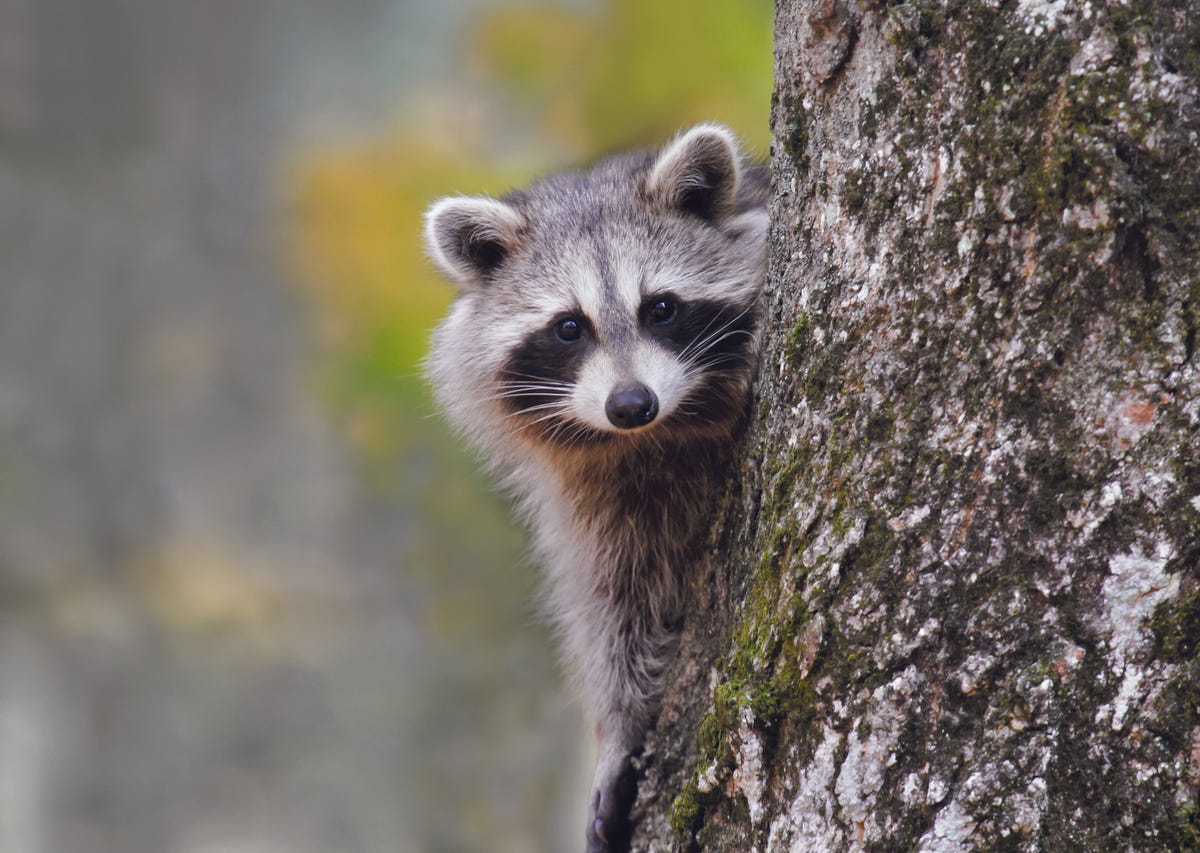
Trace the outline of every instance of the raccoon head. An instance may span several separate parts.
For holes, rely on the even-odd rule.
[[[732,133],[707,123],[686,131],[657,153],[626,155],[603,161],[587,172],[551,176],[501,198],[461,197],[438,200],[427,214],[425,236],[431,257],[459,286],[459,297],[435,335],[429,370],[440,400],[455,422],[480,439],[499,432],[550,445],[573,448],[692,435],[728,434],[737,427],[744,412],[757,349],[757,305],[765,253],[765,185],[758,173],[748,177]]]

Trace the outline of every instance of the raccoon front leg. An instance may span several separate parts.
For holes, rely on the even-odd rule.
[[[631,614],[615,607],[607,614],[617,622],[616,630],[595,632],[589,638],[593,646],[589,668],[594,687],[602,686],[602,695],[594,696],[591,702],[596,729],[598,758],[593,779],[587,835],[587,853],[623,853],[629,849],[631,832],[630,813],[636,794],[636,784],[630,759],[641,748],[645,734],[657,709],[662,671],[676,640],[675,631],[651,621],[649,613]]]

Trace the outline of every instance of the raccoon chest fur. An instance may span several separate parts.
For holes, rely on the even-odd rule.
[[[766,252],[766,170],[744,163],[735,137],[719,125],[703,124],[686,131],[657,151],[618,154],[584,171],[552,175],[501,197],[454,197],[436,201],[427,214],[425,236],[430,255],[459,289],[449,313],[435,332],[427,369],[440,407],[514,496],[546,578],[543,606],[556,629],[567,671],[597,731],[598,757],[585,836],[587,853],[620,853],[629,843],[630,762],[657,710],[662,673],[669,664],[686,595],[748,408],[758,355],[759,301]]]
[[[540,495],[544,519],[535,526],[550,552],[545,562],[567,572],[580,572],[595,596],[607,597],[633,617],[673,624],[678,617],[679,594],[700,551],[712,511],[711,498],[723,484],[729,456],[704,445],[644,446],[565,467]],[[591,559],[583,559],[579,551],[585,549]]]

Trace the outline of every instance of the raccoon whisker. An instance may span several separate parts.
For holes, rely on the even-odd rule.
[[[484,399],[493,400],[525,396],[539,396],[555,398],[567,398],[574,390],[569,386],[522,384],[509,384],[498,389]]]
[[[564,396],[571,391],[570,387],[556,386],[520,385],[512,385],[500,390],[496,392],[496,396],[506,396],[514,394],[533,392],[553,393]]]
[[[513,371],[505,371],[503,381],[506,383],[510,382],[510,378],[518,380],[532,380],[539,384],[551,384],[569,388],[570,383],[560,380],[549,379],[543,376]]]
[[[734,323],[749,313],[753,306],[747,306],[724,322],[714,334],[719,334],[720,331],[730,327]],[[719,314],[710,321],[697,337],[699,338],[707,333],[713,322],[720,318]]]
[[[541,374],[534,374],[511,370],[505,370],[505,375],[520,378],[530,378],[538,381],[559,382],[563,382],[563,380],[550,379]]]
[[[527,385],[536,385],[542,387],[571,387],[571,383],[563,381],[541,378],[531,376],[529,377],[518,377],[514,379],[506,379],[499,383],[501,387],[511,387]]]
[[[545,422],[531,422],[524,425],[514,433],[518,434],[527,431],[536,436],[538,441],[554,444],[559,442],[559,436],[565,431],[565,426],[561,420],[553,421]]]
[[[650,439],[653,439],[655,447],[658,447],[660,453],[666,453],[666,447],[662,443],[662,439],[658,433],[653,433],[653,431],[650,435]]]
[[[568,434],[566,441],[566,447],[573,448],[582,444],[589,436],[588,430],[577,427]]]
[[[733,317],[714,331],[692,341],[680,354],[680,359],[689,359],[698,354],[705,352],[730,336],[738,334],[743,334],[753,337],[749,330],[739,329],[728,331],[747,311],[743,311]]]
[[[572,430],[559,439],[562,447],[569,450],[577,447],[583,443],[583,435],[576,430]]]
[[[751,363],[754,361],[748,357],[744,353],[738,352],[727,352],[723,353],[709,354],[713,359],[735,359]]]
[[[562,416],[566,414],[566,410],[558,410],[544,414],[530,421],[526,426],[529,427],[534,427],[547,422],[554,422],[556,429],[559,425],[567,423]]]
[[[709,343],[707,347],[692,350],[686,357],[680,356],[679,360],[691,365],[702,366],[712,364],[721,359],[743,359],[747,357],[741,353],[726,353],[716,352],[716,348],[720,347],[721,342],[739,333],[737,332],[725,332],[727,334]]]
[[[545,411],[549,413],[536,418],[534,423],[536,423],[553,416],[563,414],[567,411],[567,407],[558,402],[552,402],[530,407],[504,415],[506,420],[539,411]]]
[[[546,389],[532,387],[526,388],[512,389],[508,391],[498,393],[487,398],[490,400],[503,399],[534,395],[560,398],[561,399],[569,397],[569,393],[560,389]]]
[[[547,437],[553,440],[564,442],[568,448],[580,442],[592,432],[592,428],[570,417],[560,417],[559,414],[566,414],[565,410],[561,413],[556,413],[539,418],[535,423],[553,420],[555,421],[546,433]]]
[[[698,333],[696,337],[681,353],[681,357],[684,357],[689,351],[703,336],[707,334],[712,325],[718,320],[720,315],[718,313],[711,318],[703,329]]]
[[[537,409],[548,409],[549,411],[535,419],[534,423],[550,420],[556,417],[567,414],[569,410],[565,407],[556,405],[552,406],[548,404],[544,406],[535,407],[526,411],[533,411]]]
[[[706,417],[702,414],[704,408],[698,407],[698,401],[690,401],[686,400],[680,404],[676,411],[686,414],[689,418],[698,420],[701,424],[716,424],[721,422],[722,418]],[[696,407],[688,405],[689,402],[697,403]]]
[[[733,354],[724,354],[710,357],[696,363],[700,373],[711,372],[715,370],[724,370],[736,365],[752,366],[754,362],[750,359],[744,356]]]
[[[747,337],[753,337],[753,333],[749,330],[743,329],[736,329],[725,332],[718,337],[709,341],[706,345],[705,349],[710,349],[716,345],[728,339],[739,335],[743,335]]]
[[[686,382],[691,383],[695,380],[700,379],[711,372],[712,366],[710,362],[693,362],[685,365],[684,378]]]
[[[541,433],[548,436],[552,436],[563,426],[566,409],[555,410],[518,425],[512,434],[517,435],[528,430]],[[519,412],[507,416],[512,417],[525,413]],[[548,423],[552,425],[548,428],[543,425]]]
[[[561,437],[566,430],[566,426],[561,422],[556,422],[539,433],[539,439],[553,443],[561,443]]]
[[[506,381],[499,386],[499,390],[520,389],[528,388],[562,390],[568,390],[573,386],[569,383],[561,382],[538,382],[521,380],[523,381]]]
[[[709,399],[716,398],[735,405],[741,405],[742,397],[734,390],[721,385],[707,384],[699,389],[694,389],[692,393],[685,395],[678,405],[678,410],[682,411],[686,406],[699,405],[700,401],[696,396],[702,396]],[[697,410],[693,409],[690,414],[697,415],[703,409]],[[716,423],[716,420],[707,420],[704,422]]]
[[[570,449],[582,444],[591,430],[584,425],[574,422],[562,422],[549,434],[553,438],[561,442],[566,449]]]
[[[563,430],[566,434],[567,447],[571,448],[589,441],[597,440],[605,436],[603,432],[585,423],[571,419],[563,423]]]
[[[501,416],[505,421],[544,411],[561,413],[567,411],[568,407],[564,405],[561,401],[551,401],[530,406],[526,406],[507,412]]]
[[[731,366],[741,364],[748,366],[753,366],[754,360],[744,355],[735,353],[722,353],[722,354],[703,356],[690,363],[687,367],[688,371],[687,375],[688,380],[693,379],[706,373],[727,369]]]
[[[529,402],[534,402],[535,398],[544,401],[530,407],[523,407],[523,411],[528,411],[532,408],[536,408],[547,404],[560,405],[564,405],[568,398],[567,395],[549,395],[542,392],[523,392],[525,393],[505,395],[492,398],[489,400],[520,400],[526,398],[531,398]]]
[[[570,396],[568,392],[558,389],[546,389],[532,387],[528,388],[519,388],[498,392],[483,399],[490,401],[524,397],[533,396],[551,399],[565,399]]]
[[[744,335],[752,338],[754,333],[744,329],[737,329],[726,331],[738,318],[736,317],[727,324],[705,338],[695,341],[681,353],[681,357],[685,355],[689,357],[697,353],[702,353],[715,347],[723,341],[738,335]]]

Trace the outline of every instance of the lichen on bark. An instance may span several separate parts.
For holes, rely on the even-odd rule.
[[[766,289],[767,326],[757,403],[741,469],[694,585],[693,603],[658,725],[641,762],[635,850],[1199,849],[1200,832],[1200,358],[1195,351],[1200,318],[1200,14],[1180,3],[1138,0],[1112,5],[1080,0],[877,4],[780,1],[777,13],[771,258]]]

